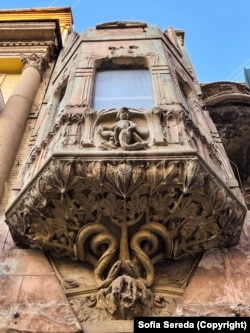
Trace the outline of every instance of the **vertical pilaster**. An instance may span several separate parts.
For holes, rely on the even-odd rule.
[[[68,104],[72,107],[76,107],[77,108],[77,112],[79,112],[79,107],[83,107],[85,109],[90,107],[91,105],[91,100],[92,96],[91,93],[93,81],[93,69],[85,68],[77,68],[76,71],[75,75],[71,84],[69,95],[69,100]]]
[[[173,80],[170,73],[168,66],[158,66],[156,67],[152,67],[151,70],[153,81],[153,86],[155,91],[155,95],[157,100],[157,106],[161,106],[178,103],[179,101],[177,94],[175,90],[175,86],[173,84]]]
[[[21,57],[24,67],[19,80],[13,92],[0,115],[0,201],[1,201],[4,193],[5,183],[8,179],[12,167],[22,139],[26,126],[27,119],[31,110],[36,94],[40,84],[43,72],[47,69],[47,58],[33,54],[30,55]]]

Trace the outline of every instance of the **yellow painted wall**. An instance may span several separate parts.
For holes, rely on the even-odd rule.
[[[0,86],[5,104],[6,104],[7,101],[15,87],[17,82],[18,81],[21,74],[0,74]]]

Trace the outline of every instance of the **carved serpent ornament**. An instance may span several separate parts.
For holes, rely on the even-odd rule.
[[[135,233],[131,240],[130,244],[133,254],[139,261],[144,269],[146,273],[146,277],[142,280],[148,287],[152,285],[154,281],[154,269],[153,265],[161,260],[170,258],[173,250],[173,242],[169,232],[164,226],[158,223],[154,222],[149,222],[141,227],[139,231]],[[158,253],[153,258],[148,257],[151,255],[153,256],[157,249],[159,245],[159,237],[162,239],[165,247],[164,252]],[[143,242],[148,243],[152,247],[148,250],[143,250],[141,246]]]
[[[76,245],[77,258],[82,261],[87,261],[94,265],[95,267],[94,271],[95,277],[99,287],[104,285],[107,279],[111,280],[109,275],[105,280],[104,278],[104,272],[107,268],[116,254],[118,246],[118,243],[115,237],[111,234],[109,232],[106,227],[100,224],[88,224],[83,227],[79,232],[77,236]],[[85,251],[85,247],[87,240],[89,240],[91,249],[94,254],[90,254],[88,250]],[[102,248],[104,245],[105,249]]]

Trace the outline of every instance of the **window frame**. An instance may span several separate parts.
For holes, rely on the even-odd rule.
[[[93,81],[93,87],[92,94],[91,107],[96,111],[106,110],[116,108],[124,107],[135,108],[150,109],[154,107],[156,102],[155,101],[153,82],[153,80],[150,69],[145,65],[146,59],[138,57],[140,58],[136,58],[117,59],[115,58],[108,62],[110,63],[100,62],[96,69]],[[100,89],[97,93],[98,85],[98,76],[101,76],[101,73],[110,73],[115,76],[115,73],[119,74],[124,73],[125,76],[132,72],[141,71],[142,75],[147,78],[148,86],[146,89],[147,84],[143,80],[144,90],[141,92],[147,92],[146,95],[137,95],[130,96],[123,93],[123,95],[119,96],[113,96],[117,100],[114,102],[109,102],[103,103],[103,107],[101,104],[102,95],[100,93]],[[128,102],[123,102],[119,102],[119,97],[121,101],[126,98]],[[107,99],[113,97],[110,95],[106,95]],[[103,100],[106,100],[105,93],[103,95]],[[142,102],[135,103],[135,100],[139,100]],[[137,88],[138,93],[139,92],[139,88]],[[112,89],[112,84],[110,86]],[[112,93],[116,94],[114,91]],[[145,101],[148,99],[148,102]],[[99,102],[97,101],[99,98]]]

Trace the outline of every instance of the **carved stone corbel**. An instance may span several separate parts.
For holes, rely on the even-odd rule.
[[[131,319],[135,315],[140,316],[150,312],[155,305],[154,285],[156,265],[161,264],[167,268],[169,262],[192,258],[209,249],[235,244],[239,239],[244,221],[245,210],[232,193],[222,186],[220,181],[198,162],[198,158],[149,160],[127,158],[122,160],[102,161],[80,158],[76,159],[52,159],[47,166],[22,195],[14,206],[7,211],[7,221],[16,243],[46,249],[54,257],[69,257],[76,261],[85,262],[93,267],[94,287],[91,298],[94,309],[101,309],[115,319]]]

